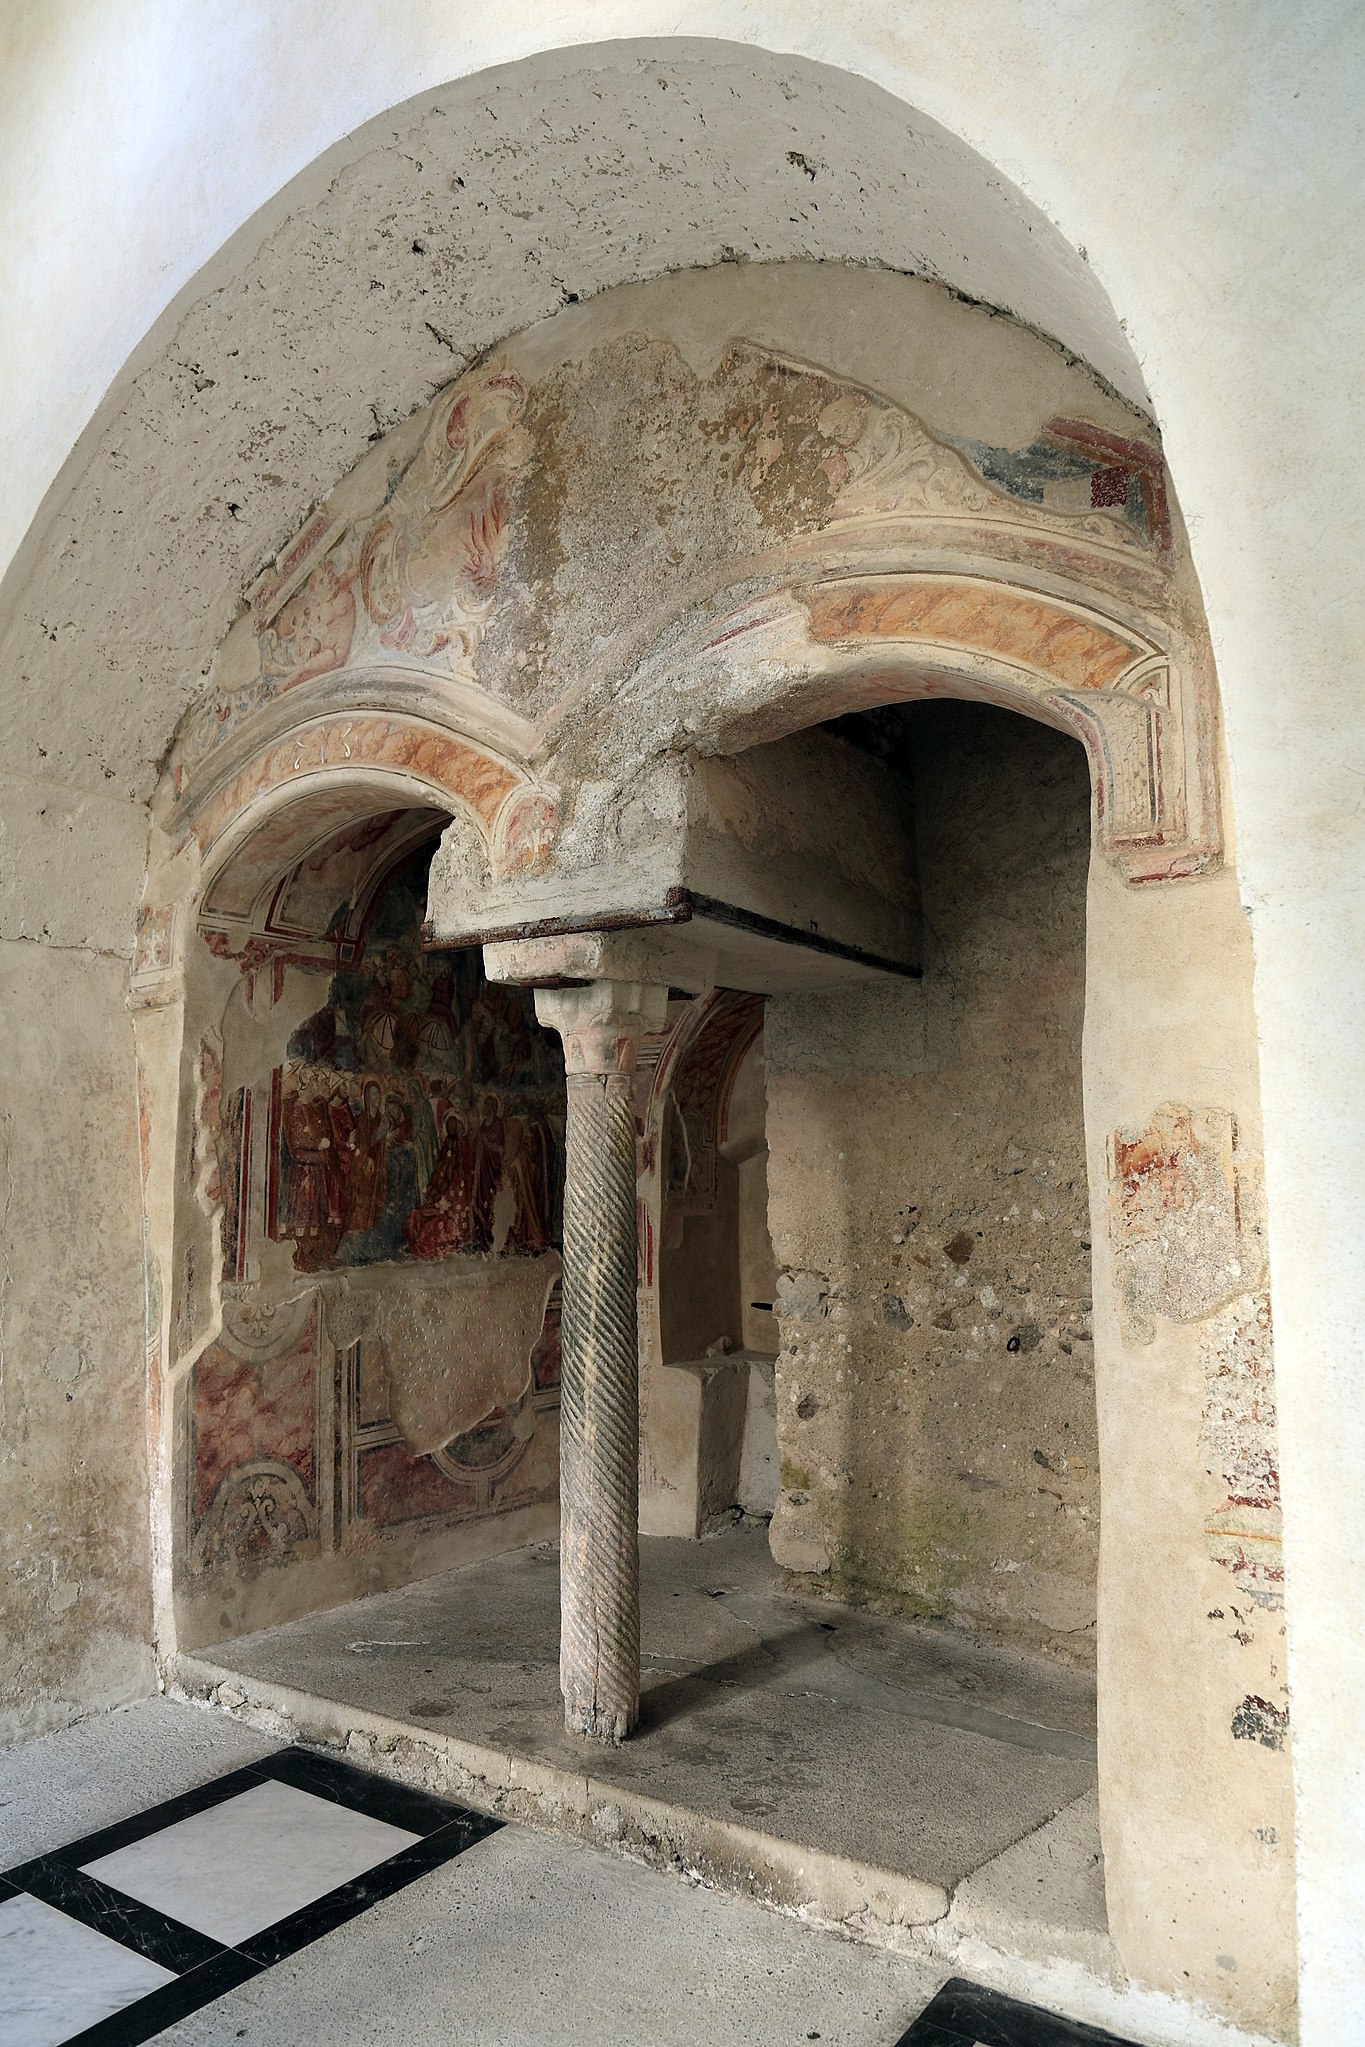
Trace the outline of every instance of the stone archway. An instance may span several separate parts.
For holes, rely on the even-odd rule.
[[[153,900],[143,913],[134,1000],[143,1114],[150,1380],[156,1431],[160,1634],[169,1651],[308,1609],[382,1577],[405,1579],[455,1559],[493,1518],[522,1540],[552,1526],[558,1397],[557,1212],[563,1081],[541,1057],[528,1000],[485,996],[476,954],[424,951],[425,872],[438,834],[463,831],[478,861],[501,845],[527,781],[519,770],[478,744],[411,717],[321,714],[244,757],[171,779]],[[350,1186],[374,1153],[373,1189]],[[460,1043],[481,1018],[477,1053]]]
[[[1280,1680],[1275,1494],[1264,1468],[1265,1261],[1256,1208],[1259,1109],[1249,1005],[1249,944],[1221,829],[1223,771],[1213,674],[1192,571],[1150,435],[1076,370],[1062,411],[1022,377],[1006,441],[992,394],[934,421],[816,359],[822,336],[836,352],[835,299],[862,292],[902,387],[928,379],[913,325],[923,287],[801,274],[784,324],[765,299],[762,342],[746,330],[758,285],[738,274],[704,280],[680,335],[672,287],[577,312],[563,334],[510,343],[376,452],[288,549],[223,647],[211,686],[180,732],[158,808],[165,836],[151,887],[166,899],[254,787],[307,796],[310,776],[352,773],[345,751],[361,733],[400,776],[419,759],[383,756],[393,731],[494,763],[427,779],[467,797],[433,864],[428,916],[437,942],[483,943],[493,977],[542,987],[594,1109],[582,1156],[613,1163],[593,1200],[625,1230],[635,1208],[624,1079],[670,988],[790,986],[918,968],[913,875],[866,773],[841,780],[813,725],[850,711],[939,693],[987,700],[1081,734],[1091,759],[1096,855],[1090,881],[1085,1090],[1105,1512],[1100,1627],[1102,1796],[1113,1930],[1135,1973],[1174,1982],[1196,1928],[1254,1924],[1268,1943],[1281,1905],[1254,1846],[1253,1814],[1288,1796],[1282,1754],[1273,1741],[1245,1748],[1246,1698],[1268,1698]],[[621,1569],[634,1538],[629,1400],[613,1447]],[[614,1263],[616,1364],[629,1363],[626,1263]],[[628,1681],[598,1723],[590,1701],[576,1724],[619,1733],[631,1724]],[[1177,1782],[1149,1767],[1154,1721],[1187,1762]],[[989,331],[962,307],[963,342],[990,383]],[[1245,1595],[1251,1622],[1219,1633],[1229,1587]],[[1220,1891],[1196,1897],[1190,1872],[1217,1862]],[[1146,1902],[1158,1893],[1173,1905],[1157,1929]]]

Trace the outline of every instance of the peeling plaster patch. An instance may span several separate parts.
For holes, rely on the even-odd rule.
[[[1158,1315],[1177,1321],[1198,1321],[1263,1282],[1265,1263],[1258,1164],[1239,1150],[1236,1119],[1230,1112],[1166,1103],[1156,1111],[1146,1129],[1116,1131],[1110,1143],[1110,1223],[1118,1272],[1120,1306],[1127,1330],[1141,1343],[1153,1340]]]
[[[1227,1487],[1227,1504],[1210,1517],[1204,1533],[1210,1556],[1232,1574],[1240,1590],[1257,1605],[1269,1609],[1282,1608],[1284,1583],[1270,1295],[1265,1292],[1240,1298],[1207,1324],[1200,1339],[1207,1391],[1200,1443],[1211,1470]]]
[[[66,1385],[72,1384],[80,1378],[87,1368],[86,1360],[76,1343],[69,1341],[57,1344],[49,1354],[44,1367],[48,1376]]]
[[[1246,1695],[1235,1711],[1230,1725],[1233,1736],[1236,1740],[1255,1741],[1274,1752],[1284,1750],[1289,1724],[1289,1712],[1256,1695]]]

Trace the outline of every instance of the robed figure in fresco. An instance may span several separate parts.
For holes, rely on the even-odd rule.
[[[344,1229],[347,1236],[360,1235],[375,1228],[383,1215],[386,1191],[386,1160],[388,1128],[383,1106],[382,1090],[378,1082],[371,1080],[365,1084],[360,1108],[348,1141],[349,1167]]]
[[[300,1243],[319,1236],[327,1229],[330,1219],[329,1178],[331,1167],[331,1133],[325,1101],[298,1092],[287,1095],[283,1110],[283,1131],[288,1150],[289,1168],[284,1232]]]
[[[475,1144],[462,1113],[453,1108],[447,1112],[439,1155],[422,1205],[407,1218],[405,1232],[412,1255],[425,1260],[436,1260],[466,1248],[474,1234],[474,1194]]]
[[[474,1134],[474,1239],[479,1250],[486,1251],[492,1248],[495,1226],[495,1206],[502,1183],[506,1141],[506,1130],[499,1098],[491,1094],[484,1097],[481,1119]]]
[[[558,1049],[536,1026],[528,992],[487,983],[473,954],[426,950],[422,945],[427,849],[422,847],[391,875],[378,895],[363,938],[331,978],[327,1001],[292,1030],[272,1103],[272,1143],[280,1172],[266,1203],[267,1226],[275,1238],[293,1239],[299,1271],[500,1253],[533,1257],[553,1247],[557,1235],[563,1089]]]
[[[504,1182],[514,1196],[515,1208],[507,1249],[530,1254],[545,1252],[553,1244],[550,1175],[550,1133],[544,1119],[507,1118]]]

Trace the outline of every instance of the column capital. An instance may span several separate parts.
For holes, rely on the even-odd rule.
[[[649,983],[604,980],[560,988],[537,988],[534,996],[539,1023],[558,1032],[563,1041],[567,1074],[633,1073],[641,1035],[663,1029],[666,1018],[667,988]]]

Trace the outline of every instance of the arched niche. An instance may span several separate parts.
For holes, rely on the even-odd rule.
[[[776,1437],[773,1422],[773,1361],[777,1345],[771,1243],[768,1237],[762,1061],[763,1001],[757,996],[719,991],[675,1005],[664,1035],[645,1048],[640,1079],[641,1361],[641,1529],[648,1533],[696,1537],[726,1523],[737,1510],[767,1517],[776,1505]]]
[[[164,1629],[183,1646],[203,1643],[554,1528],[557,1486],[558,1212],[563,1103],[562,1061],[523,993],[485,987],[477,952],[425,948],[426,866],[443,831],[481,868],[520,776],[483,750],[403,721],[348,719],[343,729],[319,720],[217,781],[164,855],[134,1000],[143,1088],[152,1367],[159,1392]]]
[[[1244,1703],[1283,1684],[1277,1493],[1241,1484],[1264,1465],[1269,1306],[1258,1201],[1260,1126],[1247,933],[1224,832],[1225,776],[1213,669],[1193,571],[1150,423],[1036,341],[909,280],[810,269],[779,279],[726,272],[632,288],[506,343],[373,452],[263,575],[178,734],[161,794],[150,904],[170,903],[226,790],[247,791],[254,762],[302,793],[309,772],[350,772],[348,720],[433,730],[502,763],[510,778],[451,830],[433,866],[428,912],[436,940],[492,938],[554,922],[573,930],[668,910],[674,889],[727,898],[741,913],[769,917],[763,835],[743,801],[744,766],[768,752],[766,788],[780,786],[783,748],[821,721],[937,693],[985,700],[1081,735],[1090,756],[1094,833],[1088,900],[1084,1086],[1103,1515],[1099,1636],[1101,1799],[1111,1928],[1133,1973],[1179,1989],[1187,1967],[1218,1987],[1203,1954],[1255,1940],[1283,1978],[1286,1869],[1253,1846],[1268,1808],[1287,1826],[1288,1782],[1282,1746],[1246,1743]],[[849,835],[819,794],[789,821],[809,864],[840,870]],[[935,364],[961,364],[949,416],[938,410]],[[1156,1773],[1144,1762],[1156,1723],[1179,1769]],[[1190,1873],[1217,1867],[1216,1896]]]

